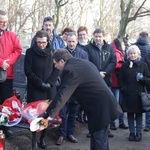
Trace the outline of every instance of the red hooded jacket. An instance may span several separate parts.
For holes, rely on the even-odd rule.
[[[122,66],[122,65],[125,61],[124,60],[124,56],[123,52],[122,52],[118,49],[117,48],[114,42],[112,42],[111,44],[113,47],[116,55],[116,59],[117,63],[116,61],[116,67],[114,71],[112,73],[112,87],[115,88],[119,88],[118,79],[118,74],[117,73]]]

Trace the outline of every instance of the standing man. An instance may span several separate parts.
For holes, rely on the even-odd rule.
[[[104,79],[109,88],[111,88],[111,75],[113,70],[115,69],[116,65],[116,56],[113,48],[109,43],[108,45],[104,39],[104,37],[105,35],[103,30],[98,28],[94,31],[93,36],[94,36],[90,43],[86,46],[86,49],[88,53],[89,59],[97,68],[101,77]],[[109,130],[109,137],[113,137],[113,135]],[[89,137],[89,134],[86,136]]]
[[[59,133],[59,138],[56,143],[56,145],[60,145],[64,142],[67,137],[69,141],[73,143],[77,143],[77,139],[75,138],[73,134],[74,134],[75,125],[76,117],[79,106],[78,102],[76,100],[73,96],[71,96],[67,103],[64,105],[62,109],[61,109],[59,114],[62,119],[62,124],[58,127]],[[78,46],[77,45],[78,42],[77,37],[75,32],[68,32],[66,39],[67,46],[66,48],[73,57],[77,58],[84,59],[88,60],[88,56],[86,52],[81,48]]]
[[[63,41],[61,37],[57,35],[54,27],[54,22],[52,18],[50,17],[45,17],[43,21],[42,30],[46,31],[48,32],[50,37],[50,42],[49,40],[51,47],[52,45],[52,47],[54,51],[60,48],[65,48],[64,42]],[[31,48],[34,44],[35,40],[33,39],[31,43]]]
[[[4,101],[6,99],[12,96],[13,88],[14,69],[14,63],[17,61],[21,54],[22,50],[20,43],[16,35],[16,34],[11,31],[10,32],[7,28],[8,21],[8,17],[5,11],[1,10],[0,11],[0,67],[7,71],[7,78],[5,82],[0,83],[0,103],[1,105]],[[6,136],[9,136],[13,134],[11,130],[7,127],[3,126],[0,128],[2,128]]]
[[[88,125],[91,135],[91,146],[90,150],[109,150],[108,135],[108,126],[110,122],[116,119],[119,115],[121,111],[121,110],[113,95],[113,94],[106,84],[103,79],[99,74],[99,72],[95,66],[90,62],[85,60],[79,59],[72,57],[68,51],[66,50],[60,49],[55,52],[53,56],[53,61],[57,69],[62,70],[61,83],[60,87],[56,95],[51,104],[47,109],[45,113],[41,115],[42,117],[46,118],[50,115],[53,117],[64,105],[70,97],[70,96],[74,96],[84,110],[86,110],[88,119]]]
[[[65,46],[63,41],[60,36],[57,35],[55,30],[54,27],[54,22],[52,18],[50,17],[45,17],[43,21],[43,24],[42,29],[48,32],[49,33],[51,38],[50,37],[50,42],[52,46],[53,49],[56,50],[60,48],[64,48]]]

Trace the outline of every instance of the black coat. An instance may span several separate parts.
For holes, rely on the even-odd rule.
[[[38,100],[47,99],[52,99],[55,94],[56,90],[55,83],[57,79],[59,71],[55,69],[54,68],[52,60],[52,53],[50,48],[47,48],[45,52],[41,50],[34,46],[34,47],[27,49],[25,57],[24,66],[25,73],[27,77],[27,102],[30,102]],[[53,86],[52,87],[50,90],[44,91],[41,89],[41,85],[44,81],[44,83],[49,83]]]
[[[64,68],[62,72],[62,80],[59,91],[57,93],[53,101],[47,110],[47,113],[53,116],[60,110],[72,94],[76,99],[83,109],[87,112],[88,120],[89,131],[92,133],[102,129],[106,127],[109,123],[117,118],[119,114],[119,108],[120,108],[115,98],[103,79],[100,75],[96,67],[90,62],[85,60],[74,58],[70,58],[66,63]]]
[[[121,105],[124,112],[133,113],[141,113],[142,111],[141,101],[140,98],[139,93],[143,91],[144,91],[144,84],[141,83],[136,80],[136,75],[139,71],[139,73],[143,73],[144,76],[148,77],[149,75],[149,71],[146,63],[142,62],[143,61],[135,62],[133,63],[133,67],[131,68],[129,68],[129,61],[122,65],[122,67],[120,71],[119,78],[119,84],[121,89],[122,95],[122,101]]]
[[[111,78],[111,74],[114,69],[115,69],[116,65],[116,55],[113,48],[110,44],[107,44],[104,40],[104,44],[101,49],[101,50],[99,49],[95,43],[96,42],[90,42],[85,48],[87,52],[89,57],[89,61],[90,61],[96,66],[100,73],[100,71],[102,71],[106,72],[105,78],[104,79],[109,87],[112,83]]]

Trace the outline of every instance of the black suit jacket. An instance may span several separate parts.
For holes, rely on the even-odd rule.
[[[88,118],[88,124],[90,133],[92,133],[102,129],[107,126],[110,122],[116,119],[121,111],[121,110],[112,93],[101,76],[100,76],[99,72],[95,66],[95,65],[88,61],[75,58],[70,58],[66,63],[64,68],[62,72],[62,78],[61,76],[62,82],[60,88],[50,106],[48,107],[47,112],[48,113],[53,116],[60,110],[72,94],[74,96],[81,106],[82,107],[86,110]]]

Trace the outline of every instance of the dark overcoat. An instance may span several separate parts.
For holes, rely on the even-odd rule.
[[[59,71],[55,69],[54,68],[52,60],[52,54],[51,49],[47,48],[45,52],[40,50],[38,50],[36,46],[32,46],[34,47],[27,49],[25,57],[24,66],[24,70],[27,77],[27,102],[30,102],[38,100],[47,99],[52,99],[56,93],[56,90],[55,83],[57,79]],[[41,89],[41,85],[43,82],[46,83],[50,83],[52,86],[52,88],[46,91],[44,91]]]
[[[128,61],[122,65],[122,67],[120,71],[119,78],[119,83],[122,94],[122,99],[121,106],[124,112],[133,113],[141,113],[142,111],[142,107],[140,98],[139,93],[143,91],[144,91],[144,84],[141,83],[143,82],[138,82],[136,79],[136,75],[139,71],[139,73],[143,73],[144,76],[147,77],[150,75],[149,72],[147,65],[147,64],[141,61],[137,62],[133,62],[133,66],[131,69],[129,66],[130,62]]]
[[[117,118],[119,114],[120,108],[115,98],[103,79],[100,75],[99,72],[95,66],[95,65],[90,62],[89,61],[75,58],[70,58],[66,63],[64,68],[62,72],[62,80],[59,91],[57,93],[53,101],[47,110],[47,113],[53,116],[60,110],[72,94],[87,113],[88,119],[88,124],[90,133],[92,133],[102,129],[106,127],[109,123]]]
[[[101,49],[100,51],[100,49],[96,44],[94,41],[91,41],[85,48],[88,54],[89,60],[90,61],[94,64],[95,64],[95,65],[99,71],[99,72],[102,71],[106,72],[104,79],[107,84],[107,85],[111,87],[112,82],[111,79],[111,74],[114,69],[115,71],[116,63],[116,55],[112,46],[111,45],[106,43],[104,39],[104,44]]]

